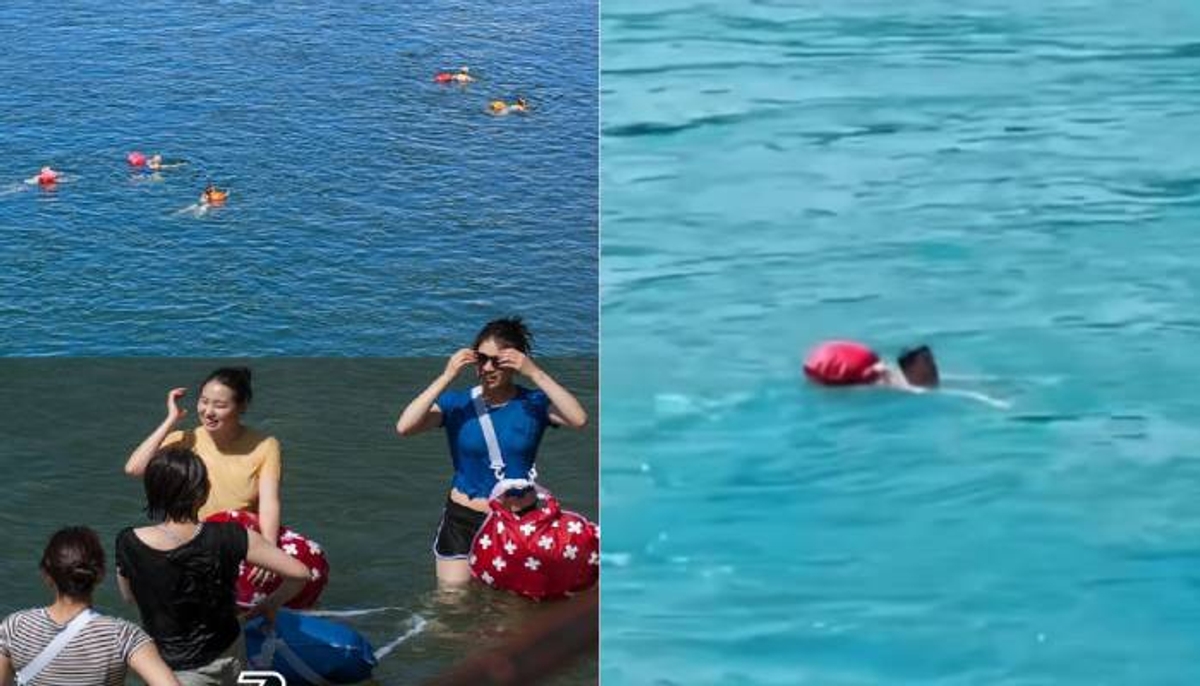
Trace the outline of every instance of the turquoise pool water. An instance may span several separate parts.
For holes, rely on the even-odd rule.
[[[1167,2],[961,3],[614,2],[604,4],[602,19],[602,498],[606,553],[601,674],[606,684],[1192,684],[1199,678],[1194,638],[1200,625],[1196,489],[1200,475],[1197,334],[1200,170],[1193,133],[1200,129],[1200,6]],[[948,385],[1008,400],[1008,411],[959,397],[815,389],[798,371],[804,350],[832,336],[863,339],[889,357],[909,343],[925,341],[937,350]]]

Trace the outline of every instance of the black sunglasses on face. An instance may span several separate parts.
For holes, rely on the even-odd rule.
[[[500,369],[501,358],[498,356],[490,356],[477,351],[475,354],[476,360],[476,364],[481,368],[485,366],[490,361],[496,369]]]

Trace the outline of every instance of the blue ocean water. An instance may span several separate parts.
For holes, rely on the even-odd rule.
[[[234,0],[203,3],[71,3],[53,6],[25,0],[0,6],[0,212],[0,350],[4,355],[439,355],[491,317],[518,311],[533,321],[542,353],[561,355],[594,353],[597,345],[597,12],[595,3],[579,0],[510,3],[424,2],[262,3]],[[131,174],[123,159],[132,149],[190,162],[155,179]],[[187,210],[209,180],[233,192],[227,206],[200,216]],[[489,100],[527,96],[534,110],[527,116],[491,117],[485,111]],[[20,183],[46,163],[64,171],[70,180],[47,192]],[[478,82],[463,88],[432,83],[434,72],[469,65]]]
[[[605,684],[1193,684],[1200,680],[1195,638],[1200,632],[1200,458],[1198,341],[1200,168],[1195,139],[1200,123],[1200,4],[1168,2],[756,2],[613,1],[603,4],[601,80],[603,504],[605,560],[601,675]],[[862,339],[890,357],[907,344],[926,341],[937,351],[947,386],[984,392],[1013,403],[1007,411],[959,397],[813,388],[800,378],[800,356],[819,340],[837,337]]]

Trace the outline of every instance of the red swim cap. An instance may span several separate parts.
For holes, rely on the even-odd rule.
[[[47,168],[40,171],[37,178],[39,185],[50,185],[57,182],[59,173],[51,169]]]
[[[880,360],[876,353],[864,345],[849,341],[830,341],[821,344],[810,352],[804,364],[804,372],[812,381],[825,385],[850,385],[869,384],[875,382],[881,374],[876,367]]]
[[[127,162],[134,167],[142,167],[146,162],[146,158],[144,154],[138,151],[132,151],[127,156]]]

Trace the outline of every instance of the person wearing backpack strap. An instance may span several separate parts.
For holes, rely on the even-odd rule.
[[[534,462],[546,427],[563,426],[582,430],[589,417],[578,400],[530,357],[532,335],[518,316],[489,321],[478,333],[471,347],[458,350],[450,357],[443,372],[403,409],[395,428],[402,437],[442,427],[446,432],[454,468],[452,483],[433,544],[438,582],[448,585],[460,585],[471,581],[468,559],[473,538],[490,511],[489,499],[496,484],[509,478],[535,480]],[[468,391],[448,389],[463,368],[475,364],[478,385]],[[519,373],[537,387],[533,389],[513,383]]]
[[[92,609],[92,593],[105,574],[105,553],[96,532],[87,527],[75,526],[61,529],[52,536],[45,549],[40,564],[43,579],[55,594],[55,601],[47,607],[24,610],[11,614],[0,623],[0,684],[24,686],[116,686],[124,684],[129,667],[149,686],[179,686],[179,682],[162,658],[150,637],[136,625],[125,620],[100,614]]]

